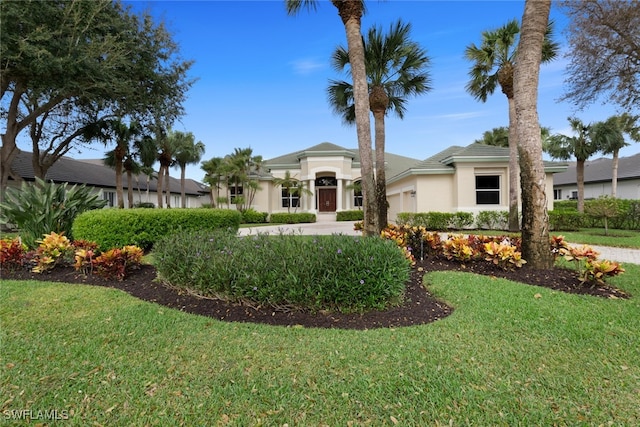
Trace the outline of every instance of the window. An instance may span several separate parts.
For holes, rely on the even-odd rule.
[[[562,190],[560,189],[554,189],[554,200],[561,200],[562,198]]]
[[[243,195],[243,187],[241,186],[234,186],[230,187],[230,203],[232,204],[236,204],[236,197],[242,197]]]
[[[478,175],[475,177],[476,185],[476,204],[481,205],[500,205],[500,176],[496,175]]]
[[[107,206],[111,207],[115,207],[115,203],[116,193],[113,191],[103,191],[103,199],[107,201]]]
[[[329,177],[320,177],[315,180],[315,186],[318,187],[328,187],[337,186],[337,179],[334,177]]]
[[[292,207],[296,208],[300,207],[300,202],[298,194],[295,190],[290,192],[288,188],[282,188],[282,208],[288,208]]]
[[[572,191],[570,199],[575,200],[579,199],[578,198],[578,191]]]
[[[355,207],[361,208],[363,205],[363,198],[361,185],[361,181],[357,181],[353,184],[353,188],[354,200],[353,202]]]

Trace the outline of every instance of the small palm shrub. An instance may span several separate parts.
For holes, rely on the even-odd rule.
[[[36,178],[35,183],[23,182],[20,189],[12,188],[7,189],[5,202],[0,204],[0,222],[7,224],[13,224],[19,228],[22,241],[31,249],[35,248],[37,239],[48,233],[53,232],[71,236],[73,220],[83,212],[104,207],[107,202],[85,185],[79,186],[75,185],[70,187],[66,184],[56,184]]]
[[[335,310],[345,312],[361,312],[373,309],[381,309],[401,303],[406,282],[410,273],[410,264],[394,243],[377,238],[364,238],[341,235],[323,236],[302,236],[290,234],[269,235],[263,234],[238,238],[235,234],[216,232],[188,232],[163,238],[153,247],[154,262],[160,277],[172,285],[201,295],[235,301],[244,301],[272,307],[293,307],[311,310]]]

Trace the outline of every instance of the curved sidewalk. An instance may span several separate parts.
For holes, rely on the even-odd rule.
[[[350,221],[329,221],[322,222],[299,224],[268,226],[263,226],[244,228],[239,229],[239,235],[254,235],[260,233],[278,234],[279,233],[290,233],[304,235],[341,234],[359,236],[362,232],[354,230],[354,222]],[[631,263],[640,265],[640,249],[634,249],[611,247],[588,245],[601,254],[599,258],[624,263]],[[579,246],[579,244],[572,244],[572,246]]]

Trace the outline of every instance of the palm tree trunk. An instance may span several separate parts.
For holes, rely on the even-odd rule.
[[[131,170],[127,170],[127,181],[128,189],[127,187],[128,204],[128,208],[130,209],[134,207],[133,188],[133,179]]]
[[[617,194],[617,184],[619,156],[619,150],[614,150],[613,152],[612,167],[612,175],[611,192],[611,196],[615,198]]]
[[[546,178],[542,157],[542,146],[538,112],[537,111],[539,72],[542,55],[542,48],[552,0],[526,0],[518,51],[518,59],[514,72],[515,107],[516,111],[521,173],[522,210],[523,214],[522,227],[522,247],[523,257],[527,262],[526,267],[548,269],[553,266],[553,258],[549,246],[549,222],[547,209]]]
[[[365,236],[377,235],[378,225],[378,215],[375,193],[376,189],[373,165],[373,159],[370,120],[370,111],[368,87],[366,72],[364,45],[361,32],[361,19],[363,11],[363,4],[358,1],[332,0],[333,4],[337,9],[345,27],[350,65],[353,83],[357,135],[361,166],[361,176],[364,210],[363,232]]]
[[[165,186],[165,198],[166,206],[167,208],[171,208],[171,199],[170,201],[171,194],[169,168],[167,165],[165,168],[165,180],[164,178]]]
[[[183,166],[181,166],[181,206],[182,208],[186,208],[186,200],[185,181],[185,169],[187,169]]]
[[[164,166],[160,165],[157,176],[157,196],[158,208],[162,208],[163,206],[163,184],[164,170]]]
[[[509,202],[508,229],[511,233],[520,231],[518,204],[519,200],[518,183],[518,177],[520,173],[518,157],[518,140],[515,104],[513,98],[508,98],[509,114]]]
[[[122,178],[123,173],[122,166],[122,160],[116,156],[115,162],[115,175],[116,173],[115,181],[116,187],[117,205],[118,209],[123,209],[124,207],[123,181]]]
[[[584,211],[584,173],[585,159],[577,159],[576,164],[576,174],[578,193],[578,199],[577,206],[578,212],[583,213]]]
[[[377,225],[378,223],[377,233],[379,234],[388,224],[388,210],[386,194],[385,150],[385,140],[386,136],[385,131],[385,111],[374,111],[375,148],[376,166],[376,178],[375,182],[376,186],[376,197],[378,218]]]

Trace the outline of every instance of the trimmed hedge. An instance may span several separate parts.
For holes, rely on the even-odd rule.
[[[316,215],[311,213],[272,213],[269,218],[269,222],[274,223],[296,224],[301,223],[312,223],[316,222]]]
[[[461,230],[472,226],[474,222],[474,217],[472,213],[466,212],[458,212],[454,213],[442,212],[432,212],[420,213],[402,212],[397,215],[397,223],[402,225],[421,226],[434,231],[445,231],[451,229]]]
[[[204,230],[227,229],[237,232],[243,216],[235,210],[198,208],[194,209],[151,209],[140,208],[136,209],[105,209],[86,212],[78,216],[74,222],[72,227],[74,238],[97,242],[99,248],[103,251],[128,245],[136,245],[148,251],[160,238],[180,230]]]
[[[363,312],[373,309],[382,309],[402,303],[406,283],[410,276],[411,264],[394,242],[374,237],[362,238],[340,235],[301,236],[285,234],[271,236],[264,234],[241,237],[222,231],[192,232],[163,237],[154,247],[153,258],[159,275],[173,286],[206,296],[236,301],[248,301],[252,304],[273,307],[296,307],[313,311],[328,310],[344,312]]]
[[[347,211],[343,211],[337,212],[336,219],[338,221],[362,221],[364,218],[364,211],[362,210],[349,210]]]
[[[246,224],[250,224],[267,223],[268,212],[259,212],[253,209],[248,209],[242,213],[242,223]]]

